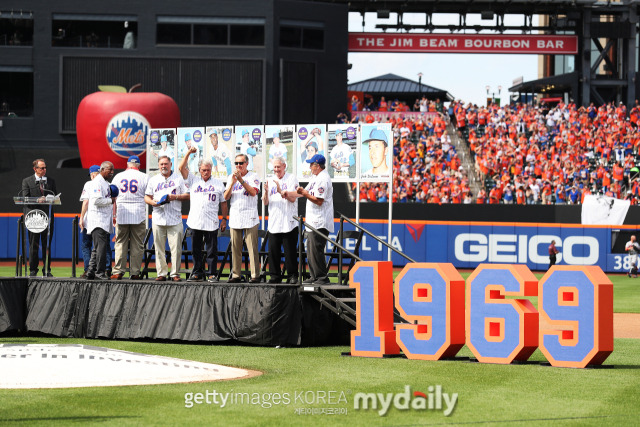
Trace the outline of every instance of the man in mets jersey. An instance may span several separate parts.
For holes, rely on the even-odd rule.
[[[153,207],[152,218],[152,229],[154,240],[157,275],[156,281],[163,281],[167,279],[168,269],[166,261],[165,248],[167,240],[170,248],[172,264],[170,274],[171,280],[180,282],[179,269],[181,262],[183,232],[182,215],[181,211],[182,201],[190,199],[185,184],[180,172],[171,173],[172,167],[171,161],[168,157],[164,156],[159,159],[160,174],[149,179],[145,194],[145,202]]]
[[[87,280],[99,279],[108,281],[109,277],[106,273],[106,253],[111,250],[110,245],[110,234],[112,230],[112,221],[113,205],[116,195],[112,193],[110,186],[106,179],[113,177],[113,163],[106,161],[100,165],[99,173],[92,181],[89,192],[89,201],[87,215],[87,230],[92,236],[94,246],[91,257],[87,273]]]
[[[212,149],[211,156],[212,154],[213,172],[213,176],[218,178],[223,177],[229,177],[232,173],[232,169],[229,150],[225,145],[219,143],[218,133],[216,129],[213,129],[209,134],[210,141]]]
[[[223,197],[225,187],[222,181],[212,177],[212,161],[208,159],[201,159],[199,167],[200,176],[197,177],[187,169],[188,157],[197,152],[197,147],[192,147],[185,158],[180,161],[179,170],[185,182],[190,193],[190,209],[186,225],[192,230],[192,249],[194,266],[188,281],[201,281],[205,279],[202,251],[204,241],[206,248],[206,259],[208,266],[207,274],[212,280],[217,271],[217,238],[218,226],[222,232],[226,229],[227,221],[227,204]],[[218,211],[222,205],[222,219],[219,224]]]
[[[146,231],[147,208],[144,199],[148,180],[148,176],[139,170],[140,160],[138,156],[133,155],[128,158],[127,169],[114,177],[112,184],[118,186],[119,192],[116,202],[115,264],[111,279],[121,280],[126,270],[127,253],[129,250],[129,277],[133,280],[141,279],[140,273],[144,248],[144,239]]]
[[[336,144],[332,149],[330,154],[331,164],[334,170],[336,176],[348,177],[349,167],[355,165],[355,161],[353,151],[349,145],[343,142],[343,134],[341,130],[336,130],[335,134]]]
[[[306,188],[298,187],[296,192],[306,198],[306,223],[318,230],[322,235],[327,236],[334,231],[333,190],[331,179],[325,168],[326,160],[322,154],[316,154],[313,158],[306,160],[311,166],[312,177]],[[303,282],[303,284],[325,285],[329,283],[328,272],[324,250],[326,243],[326,239],[310,230],[306,230],[307,250],[311,278]]]
[[[235,158],[235,171],[229,178],[224,194],[225,200],[229,200],[231,205],[229,211],[229,224],[232,248],[232,273],[228,283],[237,283],[241,282],[243,231],[246,236],[246,242],[249,253],[251,273],[250,283],[260,283],[260,264],[258,254],[258,226],[259,222],[257,202],[260,183],[258,176],[253,172],[248,171],[248,156],[244,154],[238,154]]]
[[[297,284],[298,268],[297,257],[298,223],[293,217],[298,215],[298,196],[296,190],[299,184],[295,176],[286,172],[286,161],[281,157],[275,157],[273,161],[274,177],[266,181],[264,186],[263,197],[264,204],[269,206],[269,220],[268,224],[269,238],[269,250],[268,254],[270,279],[269,283],[282,283],[281,264],[281,246],[284,246],[285,266],[288,276],[287,284]]]

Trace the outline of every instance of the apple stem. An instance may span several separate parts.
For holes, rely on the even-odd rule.
[[[136,84],[130,88],[128,92],[130,93],[139,88],[143,86],[141,85],[143,84],[139,83],[137,84]]]

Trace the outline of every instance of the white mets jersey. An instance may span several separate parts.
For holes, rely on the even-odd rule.
[[[180,173],[173,172],[170,176],[166,178],[161,174],[156,175],[149,179],[145,194],[153,197],[153,201],[157,202],[165,195],[174,194],[179,195],[187,192],[186,186]],[[161,206],[153,208],[152,217],[152,224],[170,226],[181,224],[182,220],[181,207],[183,202],[176,200],[167,203]]]
[[[237,181],[233,185],[230,199],[229,218],[228,224],[230,228],[237,229],[251,228],[259,223],[258,212],[258,193],[254,196],[250,196],[241,183]],[[259,191],[260,187],[260,181],[257,175],[253,172],[248,172],[243,178],[246,183]],[[233,182],[233,175],[228,178],[228,186]]]
[[[219,223],[218,215],[220,203],[225,201],[223,195],[225,189],[224,184],[221,180],[211,177],[208,181],[204,181],[201,177],[197,177],[189,173],[187,184],[190,194],[190,209],[187,221],[187,225],[192,229],[207,231],[213,231],[218,229]]]
[[[298,215],[298,200],[296,199],[293,203],[281,196],[277,191],[277,187],[275,181],[279,182],[282,191],[291,191],[295,192],[299,184],[297,178],[293,175],[289,173],[285,173],[281,180],[275,176],[268,181],[269,193],[269,202],[268,206],[269,212],[268,231],[271,233],[287,233],[294,229],[299,223],[292,217]]]
[[[313,196],[325,200],[320,207],[307,199],[306,206],[306,222],[317,229],[325,228],[330,232],[334,232],[333,189],[331,179],[327,171],[323,170],[317,175],[313,175],[310,181],[305,189]]]
[[[119,190],[119,194],[116,200],[117,208],[117,217],[116,222],[121,225],[132,224],[139,224],[146,220],[147,214],[146,204],[144,200],[148,179],[146,174],[136,169],[129,169],[117,174],[112,181],[112,184],[117,186]]]
[[[87,214],[87,232],[90,233],[96,228],[100,228],[111,234],[112,226],[112,202],[109,184],[99,173],[91,182],[89,189],[89,202]]]

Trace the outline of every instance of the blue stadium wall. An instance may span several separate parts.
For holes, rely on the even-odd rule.
[[[637,233],[639,226],[627,225],[617,227],[605,226],[583,226],[579,224],[559,223],[459,221],[421,220],[394,220],[391,245],[418,262],[451,262],[456,268],[471,269],[482,263],[526,264],[531,270],[546,270],[548,263],[548,246],[551,240],[555,240],[560,253],[558,257],[558,265],[598,265],[606,272],[624,272],[628,270],[628,257],[624,252],[624,244],[632,233]],[[69,260],[72,256],[72,232],[73,214],[57,215],[52,250],[52,258]],[[16,259],[18,214],[4,214],[0,219],[0,229],[4,237],[0,246],[0,259]],[[366,260],[387,260],[387,248],[365,234],[360,248],[362,257]],[[385,241],[387,237],[387,219],[364,219],[360,223],[368,230]],[[406,265],[406,259],[394,253],[391,259],[396,266]],[[219,249],[225,248],[229,239],[220,238]],[[354,241],[346,241],[346,249],[353,249]],[[338,230],[338,223],[336,219],[336,234]],[[353,228],[345,224],[345,229]]]

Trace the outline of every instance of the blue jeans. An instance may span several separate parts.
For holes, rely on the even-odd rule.
[[[84,265],[84,272],[87,272],[91,256],[92,248],[92,238],[91,234],[88,234],[86,228],[83,228],[81,235],[82,236],[81,243],[81,248]],[[111,271],[111,260],[112,256],[109,242],[109,248],[106,254],[106,271],[109,275]]]

